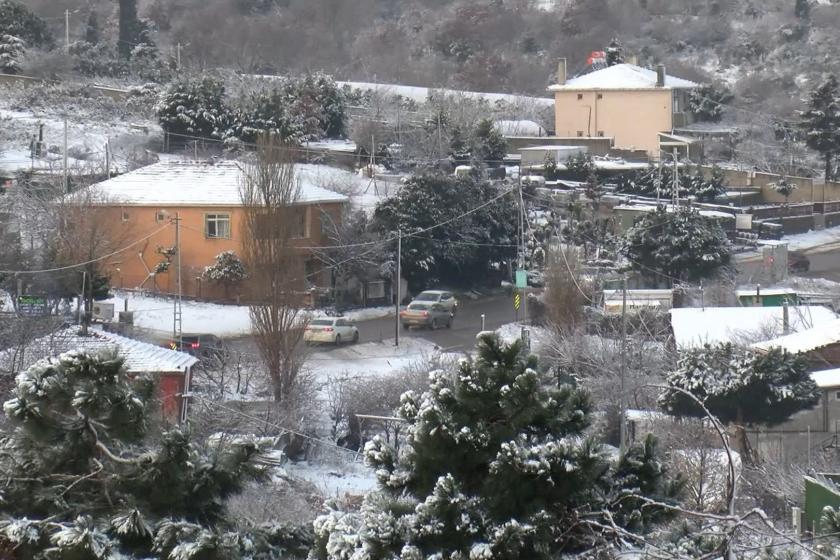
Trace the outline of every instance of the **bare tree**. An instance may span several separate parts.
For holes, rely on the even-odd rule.
[[[296,203],[299,197],[299,186],[295,176],[292,151],[276,137],[263,137],[259,141],[255,160],[244,169],[241,194],[244,211],[242,228],[243,256],[251,275],[252,304],[250,310],[255,340],[271,382],[274,398],[279,407],[284,407],[288,398],[293,394],[305,357],[301,344],[308,319],[299,289],[303,285],[304,273],[303,260],[293,241],[298,235],[299,214],[302,210]]]

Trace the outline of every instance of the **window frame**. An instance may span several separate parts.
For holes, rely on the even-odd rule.
[[[204,218],[204,233],[205,239],[232,239],[232,217],[230,212],[205,212],[203,216]],[[227,228],[226,235],[218,235],[218,224],[222,222],[227,222]],[[215,225],[217,233],[216,235],[210,235],[209,229],[209,225],[211,221],[211,217]],[[224,220],[219,220],[223,216],[227,218]]]

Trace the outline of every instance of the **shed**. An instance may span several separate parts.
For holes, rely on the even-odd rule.
[[[588,150],[586,146],[570,146],[548,145],[541,145],[539,146],[532,146],[518,149],[521,155],[521,164],[523,168],[530,168],[536,166],[542,166],[550,158],[556,163],[566,163],[570,158],[581,156],[587,154]]]
[[[821,323],[800,331],[754,344],[753,348],[763,352],[773,347],[779,347],[795,354],[804,354],[812,365],[815,370],[819,370],[833,367],[840,368],[840,318],[826,323]]]
[[[816,535],[827,532],[819,526],[824,507],[840,508],[840,474],[819,473],[814,476],[804,476],[804,482],[805,504],[804,511],[805,523],[803,528]]]
[[[106,350],[116,349],[125,361],[124,367],[129,375],[153,375],[157,380],[157,388],[163,419],[175,423],[186,420],[187,408],[186,388],[190,385],[192,367],[198,362],[197,358],[188,354],[107,332],[95,330],[90,330],[87,335],[83,335],[77,326],[60,330],[44,337],[34,340],[24,348],[11,348],[0,352],[0,374],[14,375],[42,359],[54,357],[72,350],[78,350],[96,353]]]
[[[736,291],[737,298],[740,305],[745,306],[766,306],[773,307],[780,306],[786,303],[796,305],[800,304],[798,293],[794,290],[785,288],[771,289],[762,289],[759,285],[754,289],[740,289]]]

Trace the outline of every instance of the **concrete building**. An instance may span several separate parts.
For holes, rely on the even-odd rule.
[[[120,246],[134,243],[133,249],[121,252],[108,261],[112,286],[174,292],[176,288],[175,266],[167,266],[155,273],[161,262],[173,260],[167,253],[175,244],[174,218],[177,214],[180,221],[181,262],[183,294],[191,296],[222,297],[219,287],[203,285],[200,278],[203,271],[221,252],[232,251],[241,256],[245,210],[242,204],[240,191],[243,180],[242,164],[235,162],[170,162],[151,165],[91,186],[91,199],[113,239],[121,239]],[[328,245],[326,235],[330,223],[340,223],[347,197],[324,186],[343,187],[359,179],[351,173],[326,166],[300,164],[295,166],[295,177],[299,185],[299,196],[293,212],[297,234],[293,242],[299,247],[300,289],[327,285],[330,276],[320,272],[321,264],[313,255],[312,247]]]
[[[547,88],[555,95],[555,135],[560,136],[593,137],[613,137],[616,148],[645,150],[651,158],[659,158],[660,142],[667,143],[668,153],[672,150],[673,136],[660,137],[661,133],[672,134],[674,128],[685,126],[692,121],[688,108],[689,93],[699,85],[691,81],[667,75],[664,66],[659,65],[655,71],[630,64],[619,64],[566,80],[566,63],[564,58],[559,64],[558,83]]]

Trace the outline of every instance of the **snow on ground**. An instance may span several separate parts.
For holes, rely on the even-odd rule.
[[[504,102],[511,104],[529,103],[548,108],[554,106],[554,99],[546,97],[533,97],[509,94],[495,93],[488,93],[446,89],[442,89],[403,85],[360,82],[338,81],[339,86],[347,85],[353,89],[372,91],[383,94],[399,95],[406,98],[411,99],[419,103],[425,103],[428,99],[430,93],[442,93],[448,95],[461,95],[468,98],[483,99],[491,103]]]
[[[114,170],[125,170],[128,162],[127,157],[135,151],[143,148],[152,140],[161,136],[161,129],[153,121],[131,122],[117,117],[86,118],[84,111],[68,110],[68,150],[70,166],[76,168],[91,166],[101,167],[105,160],[105,145],[110,138],[113,155],[112,166]],[[48,150],[53,151],[43,158],[35,160],[35,169],[50,169],[63,164],[60,151],[63,144],[64,132],[64,120],[58,116],[58,112],[42,113],[12,109],[4,98],[0,103],[0,125],[4,130],[6,142],[0,149],[3,154],[0,160],[0,169],[10,172],[29,169],[33,165],[29,150],[31,140],[38,135],[39,124],[44,124],[44,141]]]
[[[227,305],[205,302],[182,300],[182,329],[183,333],[210,334],[222,337],[233,337],[247,335],[251,333],[251,323],[248,305]],[[106,301],[114,304],[115,313],[125,309],[124,304],[128,300],[128,310],[134,312],[134,325],[140,328],[169,333],[173,327],[174,300],[170,297],[149,295],[127,292],[117,292],[117,296]],[[346,312],[343,316],[353,321],[363,321],[392,315],[394,311],[392,306],[354,310]],[[313,310],[313,316],[325,316],[321,310]]]
[[[386,339],[380,342],[360,342],[359,344],[342,346],[328,351],[324,349],[314,351],[306,362],[318,380],[325,381],[338,377],[351,377],[385,375],[413,365],[423,363],[440,354],[438,347],[432,342],[421,338],[411,337],[402,337],[399,347],[394,346],[394,339]]]
[[[782,241],[788,243],[788,250],[812,250],[824,245],[840,243],[840,227],[836,227],[818,231],[811,231],[806,233],[789,235],[783,237]]]
[[[531,349],[533,353],[538,354],[543,347],[550,341],[551,334],[547,329],[531,325],[527,325],[517,322],[504,324],[495,331],[502,341],[509,344],[520,338],[522,327],[529,328],[530,333]]]
[[[288,475],[302,479],[312,483],[325,498],[336,498],[343,497],[347,494],[354,495],[361,495],[377,488],[376,478],[372,470],[360,462],[353,462],[347,461],[339,465],[321,464],[316,464],[308,462],[287,463],[282,467]]]

